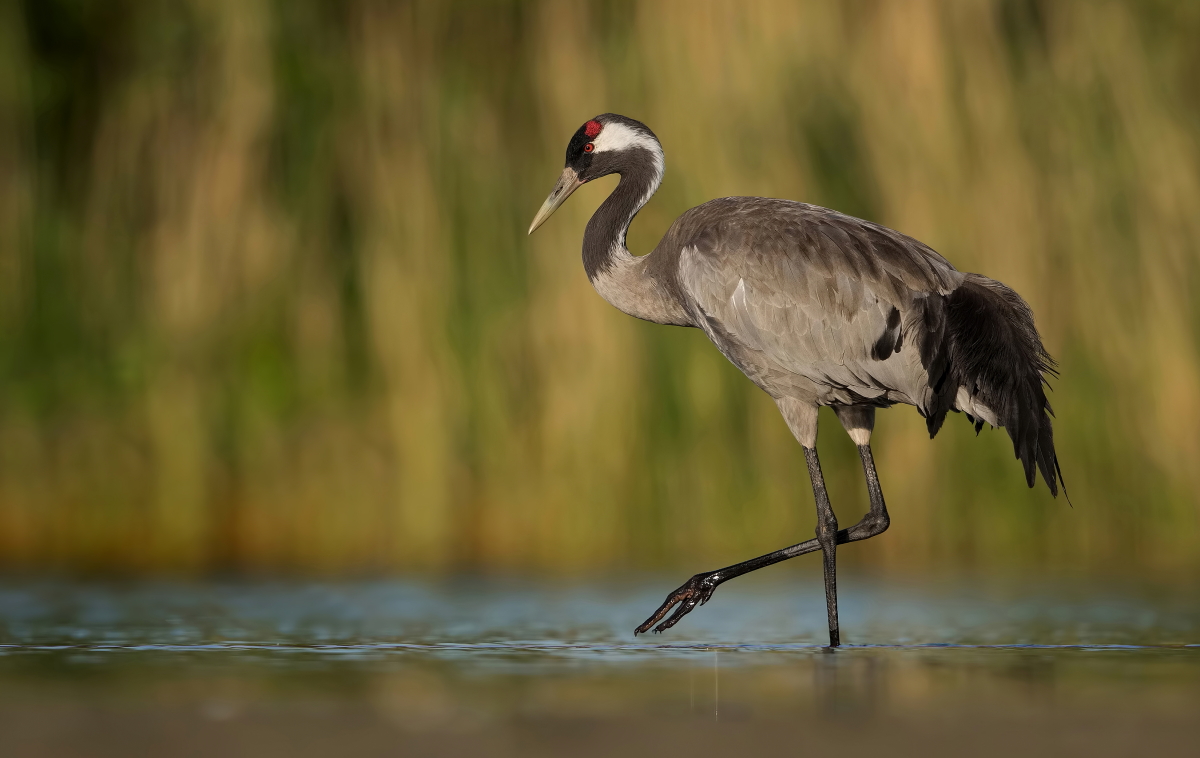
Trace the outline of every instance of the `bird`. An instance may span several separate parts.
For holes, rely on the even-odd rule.
[[[665,171],[664,151],[658,138],[643,122],[608,112],[586,121],[570,138],[561,175],[528,229],[531,235],[583,184],[615,173],[621,180],[586,223],[581,254],[587,278],[600,296],[625,314],[659,324],[699,328],[723,355],[772,398],[804,454],[816,506],[815,538],[721,569],[696,574],[674,591],[633,634],[665,631],[712,597],[717,587],[731,579],[803,554],[821,550],[830,649],[840,646],[836,576],[836,546],[881,535],[891,525],[870,445],[876,410],[898,404],[915,405],[933,438],[950,412],[962,412],[978,434],[984,423],[1007,430],[1030,488],[1038,471],[1054,497],[1064,482],[1053,442],[1052,410],[1045,393],[1057,370],[1037,331],[1032,310],[1013,289],[980,274],[960,272],[929,246],[880,224],[807,203],[764,197],[724,197],[692,207],[677,218],[650,254],[635,256],[625,241],[632,220],[660,187]],[[857,448],[866,481],[870,509],[856,524],[841,530],[828,496],[816,448],[818,409],[829,406]]]

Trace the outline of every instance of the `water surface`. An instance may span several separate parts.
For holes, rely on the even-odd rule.
[[[1080,755],[1189,754],[1200,705],[1200,606],[1185,589],[1040,580],[939,581],[846,577],[841,585],[844,649],[825,650],[821,586],[792,578],[751,579],[721,588],[711,602],[664,635],[635,637],[630,632],[682,578],[671,576],[607,583],[480,580],[344,582],[89,583],[11,580],[0,584],[0,727],[17,755],[175,755],[482,754],[486,755],[741,754],[749,747],[857,755],[1005,754]]]

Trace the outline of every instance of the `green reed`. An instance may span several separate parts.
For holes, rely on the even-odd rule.
[[[568,135],[593,114],[614,110],[646,121],[662,138],[669,162],[665,185],[630,230],[630,248],[647,253],[676,214],[714,196],[752,194],[805,199],[880,221],[928,242],[961,268],[999,278],[1025,295],[1063,372],[1054,394],[1060,455],[1075,508],[1026,487],[1004,432],[974,433],[956,416],[932,444],[912,408],[883,413],[874,445],[895,524],[886,537],[847,551],[847,561],[895,568],[946,566],[1170,573],[1200,569],[1196,490],[1200,487],[1200,310],[1190,296],[1200,282],[1200,92],[1195,86],[1200,9],[1167,2],[593,2],[84,2],[45,0],[4,5],[0,13],[0,559],[9,568],[132,571],[579,570],[620,565],[710,567],[808,537],[814,517],[802,459],[771,403],[694,331],[643,324],[616,312],[591,291],[578,258],[583,225],[610,185],[585,188],[533,239],[524,230],[557,174]],[[836,505],[847,523],[866,508],[854,449],[828,417],[821,446]]]

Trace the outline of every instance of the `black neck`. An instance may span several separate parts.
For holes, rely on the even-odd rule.
[[[625,249],[626,232],[634,217],[653,193],[660,178],[655,168],[653,160],[647,151],[636,149],[630,151],[629,159],[623,161],[618,172],[621,176],[619,184],[592,216],[586,227],[583,245],[583,261],[587,275],[591,281],[612,266],[617,255]]]

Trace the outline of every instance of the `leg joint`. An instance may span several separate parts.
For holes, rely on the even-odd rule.
[[[867,513],[859,523],[849,529],[845,541],[856,541],[870,538],[883,533],[890,525],[890,519],[886,513]]]
[[[835,542],[838,529],[838,523],[835,515],[831,511],[827,514],[819,514],[817,525],[815,531],[818,541],[823,544]]]

